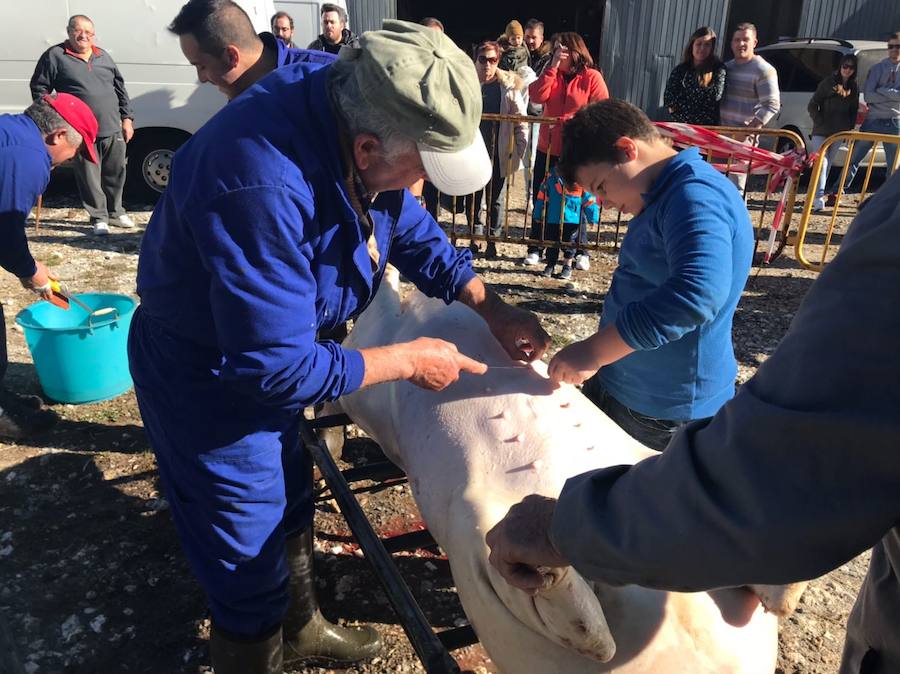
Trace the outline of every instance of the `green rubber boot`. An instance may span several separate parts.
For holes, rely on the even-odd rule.
[[[283,623],[284,660],[286,665],[314,664],[327,667],[341,667],[372,658],[380,651],[382,644],[378,633],[373,627],[353,628],[344,627],[328,622],[319,610],[315,589],[313,563],[312,528],[286,541],[288,563],[290,571],[290,604]]]
[[[270,635],[254,641],[235,640],[219,631],[212,625],[209,644],[214,674],[283,674],[283,653],[281,628],[277,629]]]

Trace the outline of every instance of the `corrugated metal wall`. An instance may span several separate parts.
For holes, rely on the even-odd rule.
[[[718,49],[720,53],[729,0],[650,0],[606,0],[600,63],[611,94],[616,97],[625,99],[641,108],[653,118],[660,119],[663,113],[662,99],[668,75],[678,62],[689,37],[698,26],[710,25],[719,36]]]
[[[892,32],[900,30],[900,2],[896,0],[806,0],[804,4],[799,33],[802,36],[830,37],[881,40],[886,39]]]
[[[381,28],[383,19],[390,18],[396,18],[396,0],[348,0],[348,12],[350,16],[350,24],[354,33],[358,34],[370,30],[376,30]]]

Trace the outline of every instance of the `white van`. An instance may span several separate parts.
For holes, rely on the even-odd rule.
[[[23,2],[0,2],[0,25],[7,26],[6,37],[0,43],[0,113],[21,113],[31,102],[29,83],[38,59],[46,49],[65,40],[68,17],[75,13],[88,15],[95,24],[97,46],[109,52],[122,73],[135,115],[135,136],[128,145],[128,174],[126,187],[130,196],[152,203],[168,183],[170,162],[175,151],[227,101],[214,85],[197,83],[196,70],[184,59],[177,38],[166,29],[187,0],[77,0],[34,0]],[[299,13],[300,5],[313,5],[316,22],[309,27],[310,41],[297,43],[305,47],[319,32],[319,3],[276,3],[271,0],[235,0],[248,14],[258,32],[270,30],[270,19],[277,9]],[[299,17],[294,16],[296,30]]]

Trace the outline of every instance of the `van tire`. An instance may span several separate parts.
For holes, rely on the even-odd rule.
[[[141,129],[136,132],[127,149],[126,192],[129,199],[146,204],[155,204],[168,182],[171,166],[171,159],[177,149],[191,137],[187,132],[171,129]]]

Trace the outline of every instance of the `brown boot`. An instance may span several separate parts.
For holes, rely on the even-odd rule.
[[[378,632],[371,627],[347,628],[328,622],[319,610],[315,590],[313,563],[312,528],[286,541],[288,562],[290,573],[290,604],[283,623],[283,639],[286,664],[293,666],[303,663],[329,667],[344,666],[374,657],[381,649],[381,640]]]
[[[216,629],[213,624],[211,631],[209,644],[214,674],[283,674],[283,653],[281,628],[277,629],[270,635],[254,641],[236,640]]]

